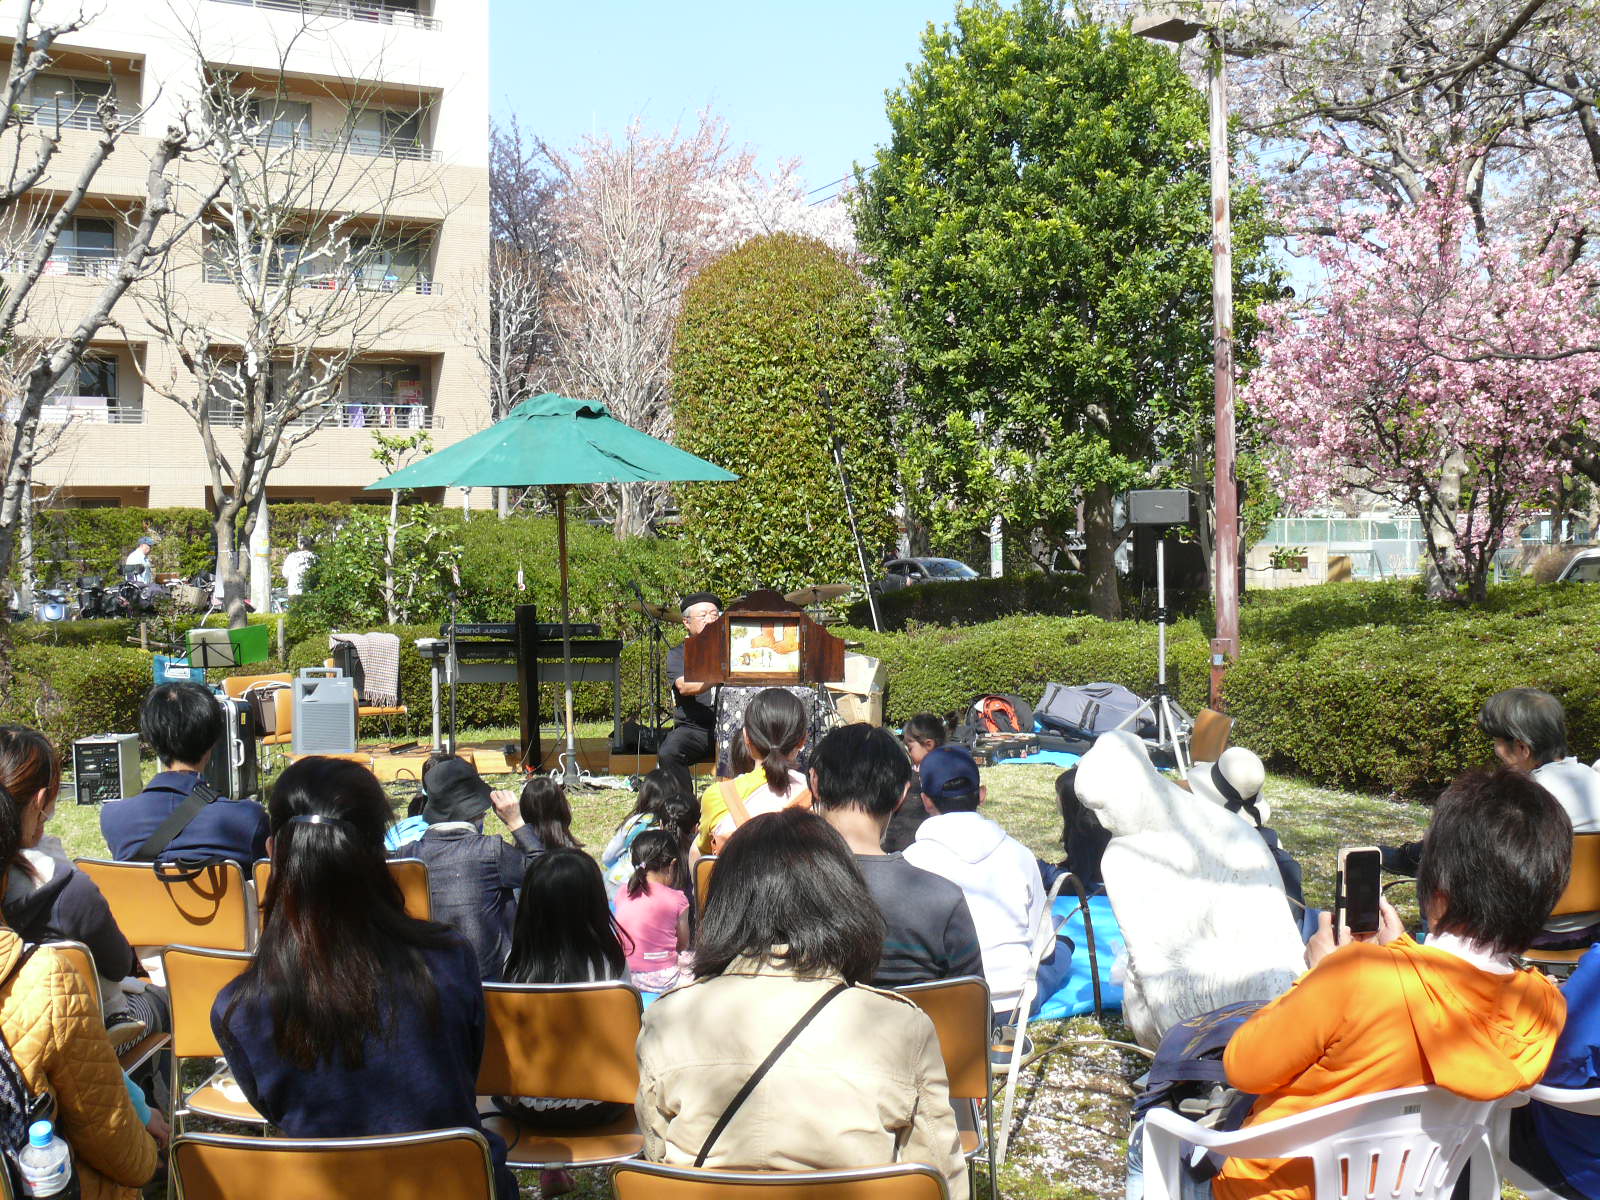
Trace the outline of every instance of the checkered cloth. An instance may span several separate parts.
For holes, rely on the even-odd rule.
[[[368,704],[379,707],[393,707],[399,705],[399,666],[400,640],[396,634],[381,633],[349,634],[336,633],[330,635],[330,649],[342,643],[350,645],[361,668],[361,699]]]

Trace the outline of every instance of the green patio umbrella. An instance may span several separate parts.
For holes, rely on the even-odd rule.
[[[576,763],[574,732],[565,494],[572,485],[691,481],[734,481],[738,476],[614,419],[603,402],[573,399],[547,393],[521,401],[496,424],[369,485],[367,490],[396,490],[439,487],[547,487],[556,505],[564,662],[568,669],[565,696],[566,775],[570,782]]]

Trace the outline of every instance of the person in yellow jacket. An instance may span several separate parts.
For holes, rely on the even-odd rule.
[[[744,747],[755,766],[731,780],[718,780],[704,790],[701,799],[702,810],[698,848],[702,854],[717,853],[736,828],[754,816],[791,807],[810,807],[810,795],[804,775],[798,769],[797,757],[808,737],[808,714],[805,706],[794,694],[783,688],[767,688],[755,695],[745,711],[742,734]]]
[[[1337,940],[1326,915],[1307,948],[1308,974],[1239,1028],[1225,1050],[1224,1068],[1233,1087],[1259,1096],[1245,1125],[1272,1121],[1350,1098],[1413,1085],[1433,1084],[1472,1100],[1493,1100],[1540,1081],[1566,1017],[1563,995],[1545,975],[1511,961],[1538,933],[1568,881],[1572,840],[1571,823],[1557,801],[1528,774],[1502,769],[1463,775],[1439,799],[1425,841],[1417,889],[1432,931],[1423,945],[1406,936],[1393,909],[1384,901],[1382,927],[1374,939],[1356,943],[1345,930]],[[1310,1161],[1229,1159],[1212,1184],[1217,1200],[1312,1200],[1313,1185]]]
[[[68,960],[49,947],[27,948],[20,936],[0,923],[0,1030],[29,1090],[36,1096],[47,1090],[55,1099],[55,1128],[73,1149],[83,1200],[134,1200],[156,1171],[157,1142],[137,1116],[99,1010],[86,982]],[[4,866],[17,857],[21,842],[21,826],[16,805],[0,796],[0,890],[4,887]],[[164,1123],[154,1118],[151,1125],[165,1133]]]

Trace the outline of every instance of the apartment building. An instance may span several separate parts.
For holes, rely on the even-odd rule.
[[[95,107],[106,94],[134,121],[68,227],[29,306],[28,322],[41,331],[69,328],[90,303],[128,233],[127,216],[144,192],[152,135],[192,112],[201,87],[220,82],[254,107],[260,142],[293,151],[295,168],[331,182],[304,194],[336,207],[353,252],[335,273],[298,254],[292,236],[278,239],[266,268],[273,284],[310,289],[353,289],[382,303],[383,317],[326,400],[301,420],[302,431],[317,427],[270,476],[269,500],[353,500],[378,474],[372,433],[430,429],[436,449],[461,439],[487,424],[487,383],[472,331],[487,329],[489,0],[96,0],[92,22],[55,45],[50,71],[36,79],[27,111],[30,121],[62,128],[62,150],[38,189],[44,206],[69,187],[96,141]],[[81,505],[202,506],[209,500],[211,479],[195,420],[161,390],[196,397],[205,386],[188,377],[172,343],[143,318],[136,294],[122,301],[83,367],[59,387],[43,418],[62,432],[57,448],[36,472],[37,485],[58,489],[58,503]],[[245,316],[229,262],[198,229],[170,257],[166,285],[188,305],[215,314],[219,331]],[[204,191],[205,164],[186,163],[174,170],[187,195]],[[227,404],[218,398],[212,408],[224,450],[236,447]],[[0,34],[16,29],[18,0],[0,0]],[[45,17],[77,11],[76,0],[45,0]],[[147,305],[155,283],[140,283]]]

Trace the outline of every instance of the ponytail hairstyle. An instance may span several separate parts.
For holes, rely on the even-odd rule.
[[[701,817],[701,806],[699,800],[691,795],[672,793],[665,798],[659,819],[661,828],[675,838],[682,854],[686,855],[699,829]]]
[[[805,705],[792,693],[782,688],[766,688],[754,697],[744,712],[744,735],[755,755],[760,756],[767,786],[777,795],[787,795],[791,787],[790,770],[797,769],[795,757],[805,742],[808,730],[808,717]]]
[[[658,823],[663,820],[664,804],[683,787],[677,772],[667,767],[659,766],[642,777],[633,809],[618,824],[617,829],[635,817],[646,815],[653,816]]]
[[[582,844],[572,834],[570,828],[572,818],[570,806],[563,786],[551,778],[535,775],[525,783],[519,801],[519,808],[523,821],[532,831],[545,850],[564,849],[581,849]]]
[[[902,734],[903,739],[919,742],[931,743],[931,749],[947,744],[948,739],[948,729],[943,718],[931,712],[923,712],[915,715],[906,722]]]
[[[610,911],[603,877],[595,860],[579,849],[557,849],[535,856],[525,873],[505,971],[506,981],[530,983],[576,983],[626,977],[625,935]]]
[[[650,882],[647,876],[650,871],[670,872],[669,886],[681,889],[684,885],[683,854],[678,840],[664,828],[643,831],[634,841],[631,850],[631,859],[634,871],[627,885],[627,893],[630,898],[638,898],[648,890]]]
[[[255,959],[236,984],[222,1021],[229,1024],[240,1004],[264,1000],[272,1020],[274,1045],[283,1059],[304,1072],[337,1060],[353,1071],[363,1065],[367,1040],[393,1037],[395,1012],[414,1002],[434,1029],[439,1021],[438,994],[423,952],[452,946],[455,938],[445,926],[407,917],[401,891],[387,867],[382,840],[392,812],[381,784],[367,768],[349,761],[312,755],[288,766],[274,784],[268,807],[273,867],[262,906],[262,927]]]
[[[0,816],[0,824],[9,824],[14,832],[9,839],[0,831],[0,880],[12,865],[22,865],[32,874],[32,870],[21,856],[22,813],[41,790],[52,799],[59,791],[61,775],[60,761],[50,741],[42,733],[23,726],[0,725],[0,809],[9,810],[9,816]]]

